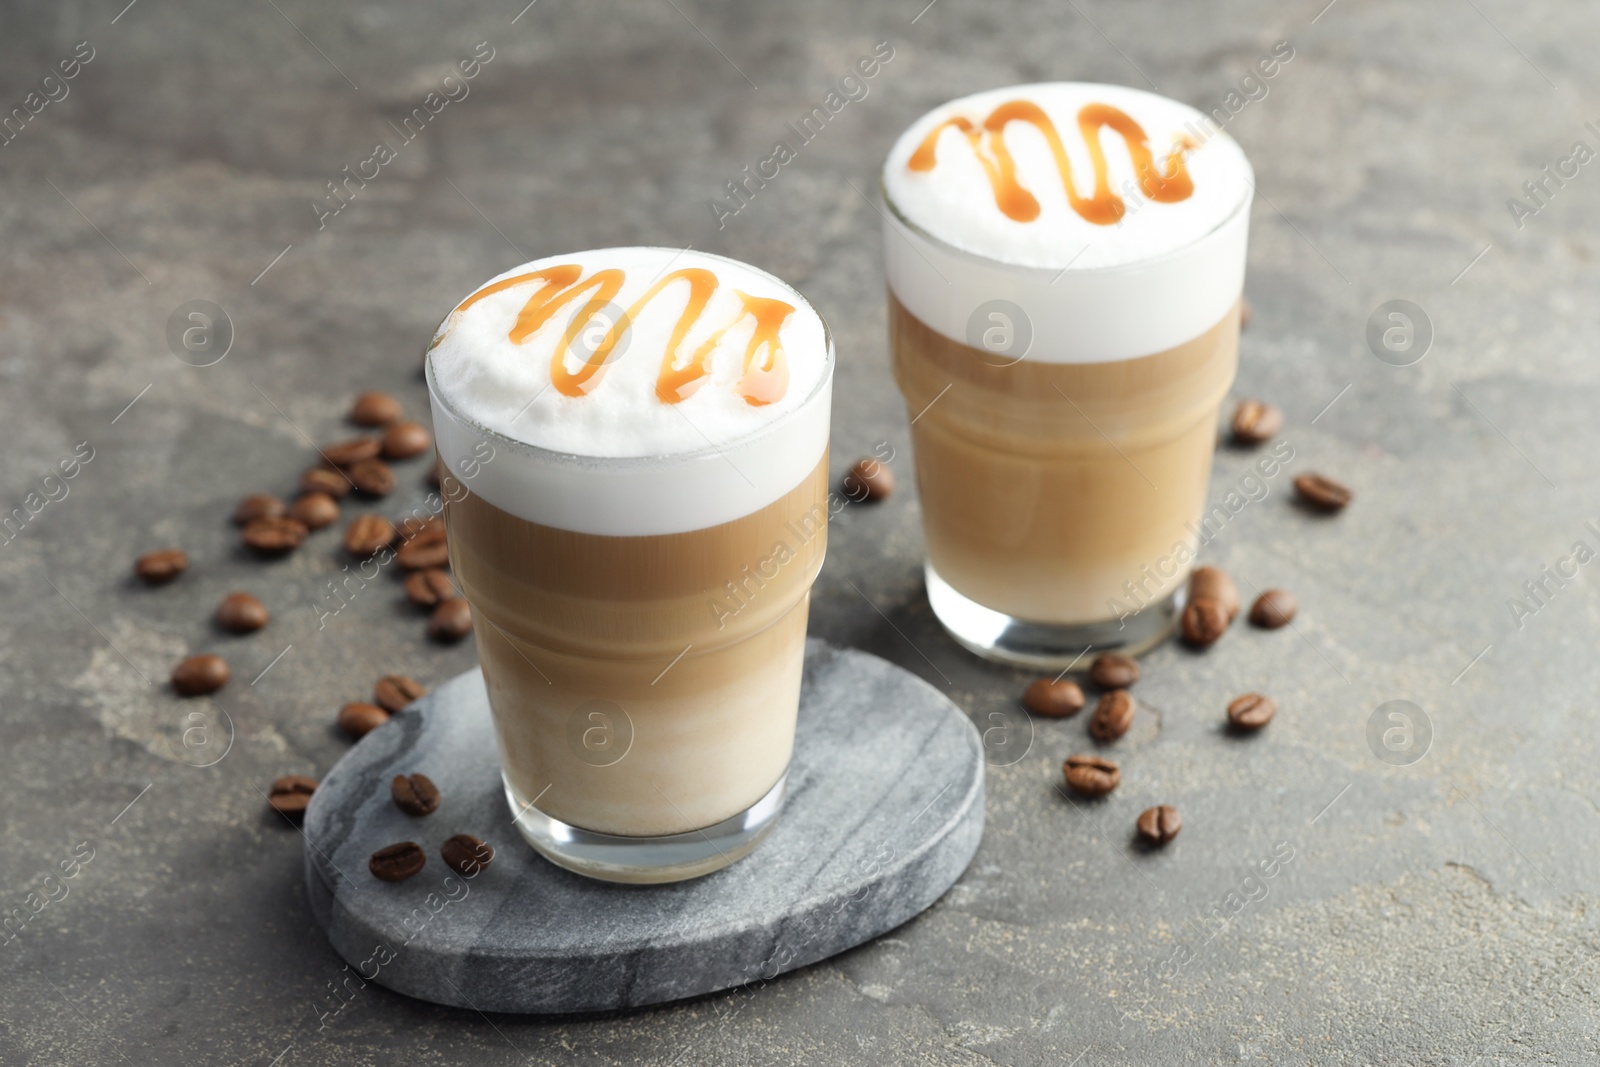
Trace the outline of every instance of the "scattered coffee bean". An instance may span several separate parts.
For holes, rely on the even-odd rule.
[[[242,540],[250,548],[262,555],[276,555],[289,552],[299,547],[305,540],[308,530],[304,523],[289,517],[255,519],[244,528]]]
[[[395,528],[386,518],[375,514],[364,514],[358,516],[347,525],[344,535],[343,545],[351,555],[365,560],[392,544],[396,536]]]
[[[463,597],[453,597],[442,602],[434,609],[428,624],[428,634],[431,639],[443,643],[452,643],[460,640],[472,632],[472,613],[469,603]]]
[[[1249,616],[1250,622],[1255,626],[1266,629],[1275,629],[1291,623],[1297,612],[1297,602],[1293,594],[1286,590],[1274,588],[1264,591],[1252,605]]]
[[[445,841],[441,847],[441,855],[447,866],[464,877],[472,877],[492,862],[495,854],[492,846],[471,834],[462,833],[453,836]]]
[[[349,412],[349,420],[356,425],[373,428],[386,426],[399,420],[403,414],[401,404],[392,396],[379,392],[366,392],[357,396]]]
[[[376,877],[387,882],[401,882],[414,876],[422,870],[426,861],[426,854],[420,846],[413,842],[401,842],[378,850],[369,858],[369,870]]]
[[[171,681],[174,688],[180,695],[189,696],[209,694],[223,687],[230,679],[231,673],[227,663],[220,657],[213,654],[201,654],[186,658],[172,670]]]
[[[1324,475],[1307,473],[1296,477],[1293,482],[1295,490],[1306,504],[1321,511],[1334,512],[1341,510],[1351,501],[1353,494],[1349,488],[1341,483]]]
[[[1233,438],[1240,443],[1251,444],[1260,444],[1272,439],[1281,431],[1283,424],[1283,415],[1280,409],[1263,401],[1252,399],[1247,399],[1240,402],[1232,416],[1231,427]]]
[[[893,493],[895,482],[893,474],[887,465],[873,458],[865,457],[855,461],[843,480],[844,493],[851,499],[857,501],[875,501],[884,499]]]
[[[441,533],[445,530],[444,520],[437,515],[425,516],[412,515],[402,519],[397,528],[401,539],[408,541],[420,535],[437,531]]]
[[[377,457],[381,450],[381,440],[375,437],[361,437],[328,445],[319,450],[325,464],[335,467],[347,468],[359,462]]]
[[[339,471],[325,467],[312,467],[303,472],[300,482],[300,489],[306,493],[319,492],[325,493],[336,500],[341,499],[347,495],[352,487],[347,477]]]
[[[404,585],[406,594],[413,603],[425,607],[433,607],[443,602],[460,596],[446,571],[436,568],[430,568],[416,571],[407,576]]]
[[[425,775],[418,773],[409,775],[396,775],[391,782],[391,796],[396,806],[408,815],[416,817],[426,816],[437,810],[441,799],[439,791],[433,782]]]
[[[386,463],[379,459],[367,459],[358,462],[346,469],[346,473],[357,492],[370,496],[386,496],[394,490],[396,481],[393,471]]]
[[[1229,624],[1238,616],[1240,608],[1240,596],[1235,584],[1225,571],[1213,566],[1202,566],[1192,571],[1189,582],[1189,599],[1209,598],[1217,601],[1225,608]]]
[[[290,516],[306,525],[309,530],[316,530],[324,528],[337,522],[341,514],[338,502],[331,494],[321,491],[314,491],[303,494],[290,508]]]
[[[301,821],[312,796],[319,783],[314,779],[299,775],[291,775],[278,778],[272,783],[269,793],[269,805],[275,811],[296,823]]]
[[[1182,819],[1176,808],[1164,804],[1148,809],[1139,816],[1136,825],[1139,836],[1149,845],[1164,846],[1178,835],[1182,827]]]
[[[390,712],[398,712],[412,702],[426,693],[426,689],[409,677],[397,675],[389,675],[379,679],[375,686],[374,701],[382,708]]]
[[[1132,723],[1135,711],[1135,703],[1126,689],[1115,689],[1101,696],[1088,725],[1088,732],[1094,739],[1103,742],[1114,741],[1126,734]]]
[[[442,524],[435,527],[430,527],[415,535],[405,542],[396,553],[396,559],[402,568],[408,571],[448,567],[449,558],[446,532]]]
[[[232,516],[232,521],[237,525],[243,526],[256,519],[281,517],[287,513],[287,509],[282,500],[270,494],[251,494],[238,502]]]
[[[1022,699],[1023,706],[1032,714],[1054,718],[1070,717],[1080,711],[1085,703],[1085,697],[1080,687],[1075,683],[1066,679],[1056,680],[1041,678],[1031,683],[1024,692]]]
[[[224,598],[219,605],[215,614],[216,621],[224,629],[233,633],[246,633],[259,630],[269,622],[269,612],[262,602],[253,595],[242,592],[235,592]]]
[[[1137,683],[1140,677],[1140,669],[1136,660],[1128,656],[1115,653],[1106,653],[1097,657],[1091,665],[1089,673],[1090,680],[1097,686],[1103,689],[1126,689]]]
[[[1062,766],[1066,784],[1077,792],[1091,798],[1103,797],[1115,790],[1120,785],[1120,767],[1115,761],[1092,755],[1074,755],[1068,757]]]
[[[1188,601],[1181,616],[1180,623],[1181,634],[1184,641],[1197,649],[1206,648],[1215,643],[1228,629],[1228,618],[1225,608],[1217,600],[1207,597],[1197,597]]]
[[[1242,730],[1257,730],[1265,726],[1275,716],[1277,708],[1275,701],[1270,697],[1260,693],[1251,692],[1237,698],[1227,706],[1227,716],[1230,723],[1234,728]]]
[[[372,704],[357,702],[344,705],[340,710],[337,721],[341,730],[351,737],[358,739],[389,720],[391,714],[383,708]]]
[[[397,423],[389,427],[383,436],[381,446],[381,452],[384,457],[391,460],[404,460],[420,455],[432,447],[432,437],[428,430],[419,423],[411,421]]]
[[[138,577],[151,585],[162,584],[172,580],[185,571],[188,565],[188,559],[184,550],[173,548],[152,551],[141,556],[136,561],[134,570]]]

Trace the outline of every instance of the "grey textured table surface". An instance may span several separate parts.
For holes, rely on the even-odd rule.
[[[1583,166],[1518,223],[1506,202],[1583,140],[1592,149],[1599,9],[1575,4],[1321,2],[978,4],[965,0],[731,6],[694,2],[323,5],[96,0],[0,14],[0,103],[8,112],[84,40],[94,57],[0,148],[0,504],[21,508],[59,461],[89,441],[94,459],[0,550],[1,891],[15,910],[64,862],[77,873],[0,950],[0,1059],[8,1063],[1002,1063],[1592,1062],[1597,810],[1595,599],[1586,569],[1514,618],[1507,601],[1592,534],[1597,446],[1596,176]],[[276,774],[325,771],[344,749],[331,717],[390,669],[440,681],[470,666],[472,649],[430,647],[388,583],[317,627],[315,604],[340,562],[331,534],[282,563],[243,559],[224,515],[244,490],[285,490],[358,388],[390,388],[420,411],[419,348],[451,298],[527,255],[608,243],[689,244],[751,260],[801,285],[830,319],[841,353],[833,435],[835,472],[884,441],[909,488],[907,421],[887,370],[874,171],[893,134],[934,102],[977,88],[1057,76],[1145,84],[1210,110],[1283,38],[1295,56],[1230,123],[1259,174],[1247,290],[1255,308],[1237,390],[1281,403],[1297,461],[1350,480],[1359,499],[1337,522],[1316,521],[1287,504],[1286,477],[1242,510],[1205,554],[1256,586],[1291,586],[1304,606],[1295,631],[1234,633],[1203,657],[1169,646],[1149,656],[1139,695],[1155,710],[1121,746],[1126,784],[1103,806],[1077,809],[1053,789],[1059,758],[1082,745],[1083,720],[1039,724],[1024,759],[990,768],[987,835],[971,870],[937,907],[892,935],[731,1002],[717,997],[625,1016],[536,1021],[428,1006],[369,986],[320,1027],[341,964],[306,913],[298,836],[267,815],[262,791]],[[968,658],[938,631],[922,592],[916,495],[906,488],[884,505],[840,514],[813,604],[813,633],[893,659],[944,689],[980,722],[1009,721],[1025,676]],[[882,39],[895,57],[755,199],[719,229],[708,203]],[[356,167],[480,40],[494,58],[321,232],[311,206],[346,166]],[[1363,338],[1372,309],[1397,297],[1425,307],[1438,335],[1424,360],[1402,369],[1378,361]],[[173,309],[198,298],[224,306],[238,335],[222,363],[197,369],[170,355],[164,333]],[[161,684],[175,659],[200,647],[226,649],[236,674],[205,725]],[[1394,698],[1417,702],[1433,723],[1431,750],[1408,767],[1381,762],[1366,739],[1373,709]],[[206,619],[223,591],[256,588],[278,615],[262,634],[224,641]],[[1217,729],[1224,701],[1263,686],[1284,708],[1266,734],[1242,743]],[[1160,799],[1184,809],[1184,836],[1162,854],[1137,853],[1126,836],[1137,810]],[[137,552],[183,542],[196,564],[179,584],[152,594],[126,577]],[[1213,497],[1238,484],[1252,456],[1222,452]],[[414,466],[386,510],[408,508],[423,491]]]

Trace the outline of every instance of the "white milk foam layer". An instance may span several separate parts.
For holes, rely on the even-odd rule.
[[[610,326],[660,279],[689,268],[712,272],[719,284],[678,350],[686,357],[722,328],[727,330],[708,358],[709,375],[696,391],[677,403],[665,403],[655,393],[665,354],[691,291],[686,279],[670,283],[631,320],[594,386],[583,396],[567,396],[552,380],[552,364],[568,327],[594,293],[586,290],[518,344],[509,339],[521,311],[545,282],[536,279],[511,286],[455,311],[441,324],[427,362],[439,455],[468,488],[501,509],[531,521],[578,532],[624,536],[676,533],[719,525],[760,509],[791,491],[825,454],[828,436],[833,360],[831,341],[821,317],[796,290],[763,271],[724,257],[670,248],[629,247],[546,257],[509,270],[479,287],[569,263],[580,267],[579,287],[599,270],[621,270],[625,280],[606,311],[594,317],[562,357],[568,372],[577,372]],[[782,398],[754,406],[735,391],[755,324],[738,294],[781,301],[795,308],[777,333],[790,374]]]
[[[1100,362],[1146,356],[1191,339],[1221,320],[1242,289],[1253,172],[1239,145],[1209,118],[1181,103],[1127,87],[1082,83],[1042,83],[987,91],[941,105],[909,127],[891,149],[882,174],[887,203],[886,262],[890,287],[907,309],[941,334],[970,345],[990,320],[989,303],[1002,300],[1021,308],[1027,320],[1020,332],[1032,339],[1024,358],[1050,362]],[[1026,223],[1009,218],[998,206],[985,166],[962,131],[948,127],[939,135],[933,169],[913,172],[908,161],[931,130],[957,116],[980,127],[995,107],[1017,99],[1034,103],[1050,117],[1070,161],[1073,184],[1081,198],[1094,195],[1094,171],[1076,116],[1086,104],[1110,104],[1140,124],[1159,169],[1176,143],[1189,144],[1184,161],[1194,189],[1185,199],[1163,203],[1144,196],[1122,136],[1106,126],[1098,131],[1111,189],[1125,202],[1122,218],[1108,226],[1089,222],[1072,209],[1049,143],[1031,123],[1013,119],[1004,128],[1004,144],[1015,161],[1017,182],[1037,199],[1040,214]]]

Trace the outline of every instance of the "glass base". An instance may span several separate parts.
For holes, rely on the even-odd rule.
[[[504,788],[519,834],[540,854],[558,866],[598,880],[637,884],[651,884],[681,881],[701,876],[728,866],[750,853],[773,828],[784,803],[787,773],[754,805],[710,827],[677,834],[651,837],[606,834],[571,826],[538,810],[507,781]]]
[[[1185,598],[1182,586],[1165,598],[1119,620],[1076,624],[1039,623],[1015,618],[986,607],[964,596],[942,579],[930,563],[925,565],[927,593],[933,611],[949,634],[966,649],[985,659],[1029,668],[1062,670],[1077,662],[1084,670],[1095,655],[1112,651],[1136,656],[1164,641],[1176,627]]]

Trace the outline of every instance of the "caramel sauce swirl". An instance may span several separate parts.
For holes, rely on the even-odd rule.
[[[1110,188],[1106,158],[1098,134],[1107,126],[1121,137],[1131,157],[1141,192],[1153,201],[1171,203],[1187,199],[1193,193],[1193,183],[1185,165],[1185,154],[1193,145],[1185,139],[1176,144],[1158,169],[1143,128],[1125,112],[1107,103],[1087,103],[1077,114],[1078,129],[1089,152],[1095,180],[1093,196],[1081,197],[1073,181],[1071,163],[1055,124],[1035,102],[1018,99],[998,105],[979,125],[960,115],[938,124],[921,142],[908,161],[908,170],[930,172],[937,163],[937,142],[946,128],[955,128],[964,134],[985,171],[999,211],[1017,222],[1030,222],[1041,214],[1038,199],[1018,181],[1015,162],[1004,141],[1007,124],[1016,120],[1033,125],[1048,143],[1071,208],[1086,221],[1096,225],[1114,225],[1125,213],[1124,200]]]

